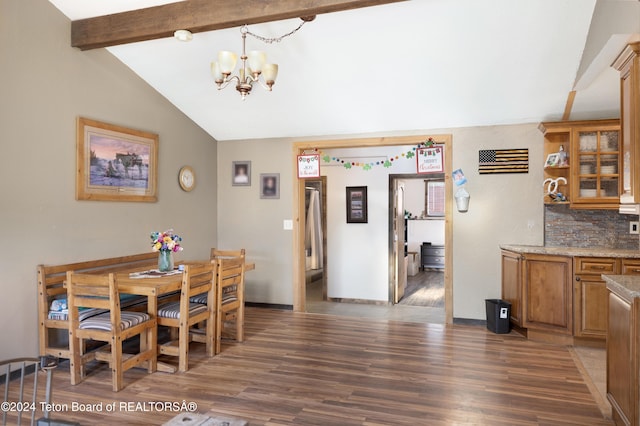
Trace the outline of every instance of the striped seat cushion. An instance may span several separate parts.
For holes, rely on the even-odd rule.
[[[190,302],[206,305],[208,300],[208,295],[207,293],[203,293],[198,295],[190,297]]]
[[[231,294],[226,294],[222,296],[222,305],[227,304],[238,300],[238,296],[237,298],[236,294],[233,293]]]
[[[169,318],[173,318],[175,319],[180,318],[180,301],[171,302],[161,306],[158,310],[158,317]],[[207,306],[199,303],[190,302],[189,316],[192,316],[207,310]]]
[[[87,318],[80,322],[79,329],[95,329],[107,331],[111,331],[111,323],[110,312],[106,312]],[[148,314],[140,312],[121,311],[121,316],[120,329],[124,330],[149,320],[150,318]]]

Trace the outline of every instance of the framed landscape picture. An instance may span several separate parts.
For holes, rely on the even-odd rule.
[[[157,202],[157,169],[158,135],[79,117],[77,121],[77,153],[76,200],[125,201]]]

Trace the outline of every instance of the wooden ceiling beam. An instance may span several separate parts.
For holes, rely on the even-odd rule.
[[[74,21],[71,24],[71,46],[86,50],[161,38],[172,37],[175,30],[186,29],[193,33],[237,27],[247,24],[254,24],[316,15],[397,2],[406,0],[279,0],[275,1],[255,0],[189,0],[159,6]]]

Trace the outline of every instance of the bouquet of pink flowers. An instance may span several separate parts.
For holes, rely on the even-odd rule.
[[[173,233],[173,229],[171,229],[163,232],[154,232],[150,235],[152,242],[152,251],[169,251],[176,252],[184,250],[180,243],[183,239],[181,237]]]

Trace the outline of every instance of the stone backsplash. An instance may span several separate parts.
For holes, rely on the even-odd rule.
[[[561,205],[545,205],[544,236],[545,246],[556,247],[577,247],[581,248],[600,247],[635,250],[640,249],[640,235],[629,233],[629,221],[638,221],[638,215],[619,214],[617,210],[578,210],[570,209],[566,203]]]

